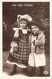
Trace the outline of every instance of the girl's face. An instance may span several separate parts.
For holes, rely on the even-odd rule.
[[[40,30],[39,29],[36,25],[33,25],[31,26],[32,32],[34,35],[39,34]]]
[[[21,20],[19,24],[21,28],[25,29],[27,24],[28,23],[24,20]]]

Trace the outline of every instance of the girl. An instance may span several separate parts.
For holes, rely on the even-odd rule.
[[[32,24],[31,29],[31,38],[30,36],[31,42],[31,52],[29,56],[29,59],[28,64],[32,67],[39,67],[40,69],[40,76],[41,76],[45,75],[43,74],[44,70],[44,67],[46,64],[45,52],[44,47],[45,43],[45,39],[44,30],[43,32],[44,28],[37,22],[31,22],[31,26]],[[33,59],[33,63],[32,61],[30,61]],[[33,58],[32,57],[33,55]],[[32,59],[31,59],[31,58],[32,58]]]
[[[17,29],[14,35],[13,42],[12,40],[11,47],[9,55],[7,62],[11,64],[14,64],[14,66],[11,72],[10,71],[10,75],[13,75],[16,71],[16,66],[18,66],[22,68],[26,68],[28,63],[29,53],[29,35],[30,33],[27,26],[28,21],[31,21],[32,19],[29,15],[25,14],[26,15],[19,15],[18,17],[19,23],[19,27],[21,27]]]

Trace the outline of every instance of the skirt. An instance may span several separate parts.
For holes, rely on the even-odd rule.
[[[10,64],[15,64],[19,66],[19,65],[23,66],[22,65],[26,67],[28,65],[29,53],[29,45],[26,41],[25,43],[23,42],[19,42],[18,45],[18,52],[16,52],[14,51],[12,55],[10,52],[7,60],[8,64],[10,61]],[[9,61],[9,62],[8,63],[8,61]]]
[[[46,64],[46,58],[44,53],[41,54],[31,53],[30,52],[28,64],[33,67],[45,66]]]

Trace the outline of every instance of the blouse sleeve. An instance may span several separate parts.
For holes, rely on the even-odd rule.
[[[14,38],[18,38],[19,36],[19,30],[17,30],[14,35]]]
[[[13,41],[17,42],[19,35],[19,30],[16,30],[13,37],[12,41]]]

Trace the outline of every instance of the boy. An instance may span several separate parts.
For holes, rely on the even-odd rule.
[[[31,67],[39,67],[40,68],[40,76],[43,76],[44,75],[43,72],[44,72],[44,67],[46,65],[45,50],[44,50],[44,45],[45,45],[45,35],[44,35],[44,27],[41,26],[38,22],[31,22],[30,24],[31,24],[31,37],[30,37],[31,40],[30,43],[31,43],[31,52],[29,56],[29,60],[28,63]],[[32,64],[32,61],[35,61],[33,62],[34,64]],[[32,56],[33,56],[33,60],[31,58],[32,58]],[[33,54],[33,55],[32,54]]]

